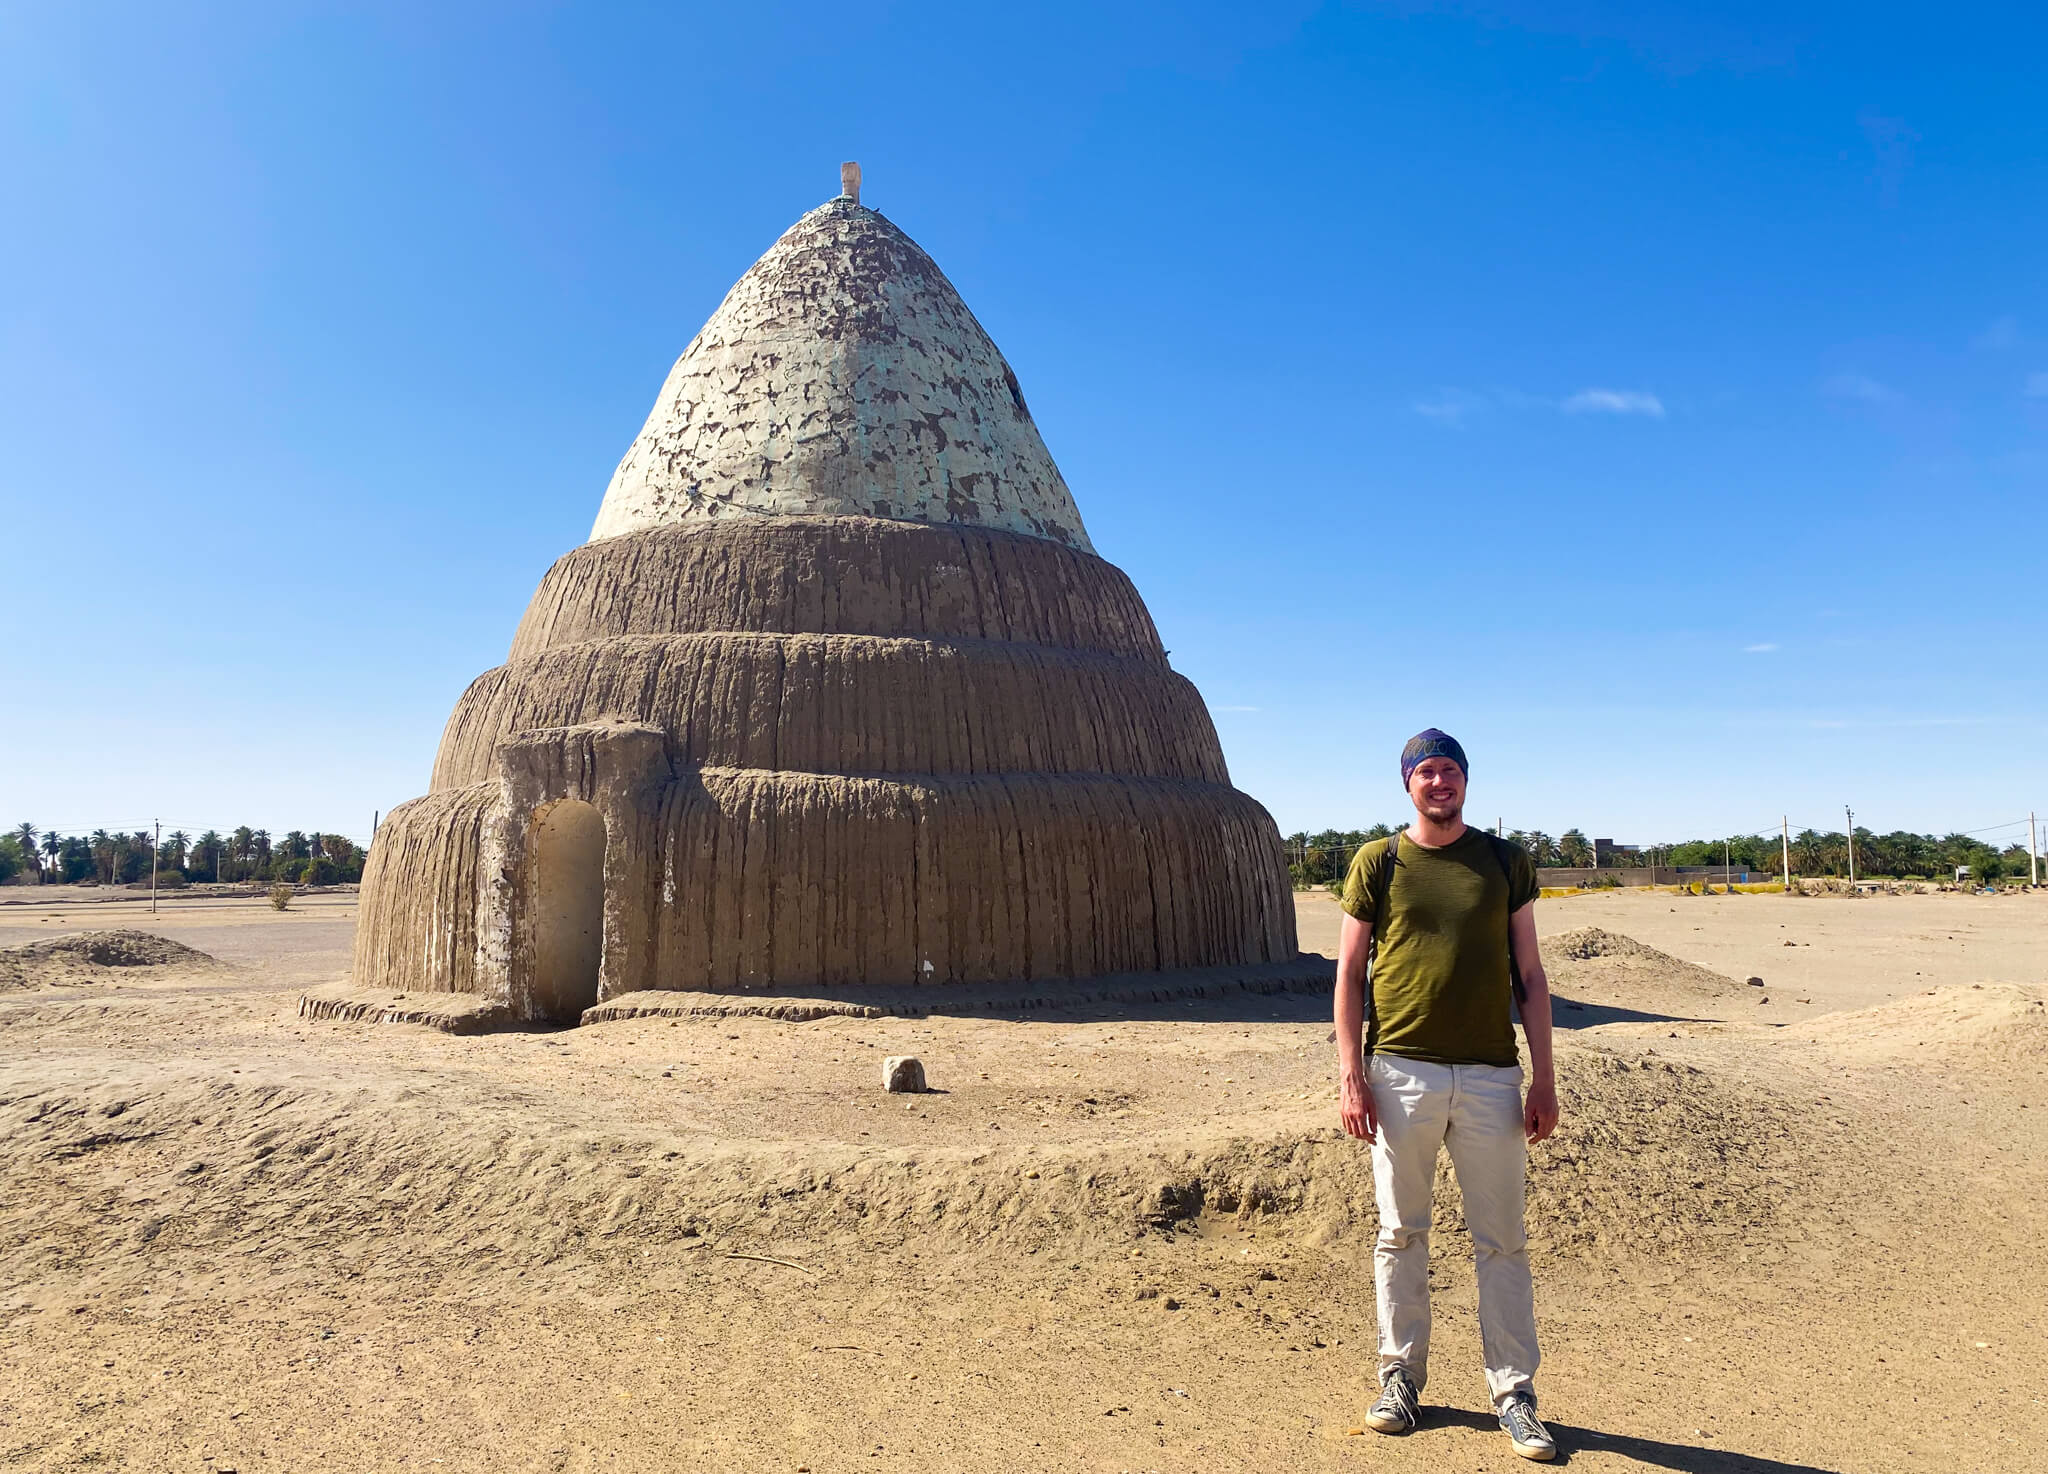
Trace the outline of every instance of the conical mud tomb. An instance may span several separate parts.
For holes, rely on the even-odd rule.
[[[1017,984],[1098,997],[1105,979],[1140,988],[1188,974],[1271,986],[1303,973],[1279,835],[1263,808],[1231,787],[1212,722],[1194,686],[1171,670],[1144,604],[1125,575],[1098,556],[1005,359],[930,258],[880,213],[859,203],[855,170],[845,193],[800,218],[742,278],[682,355],[606,492],[590,539],[545,573],[503,664],[474,681],[449,718],[427,794],[393,811],[376,839],[362,889],[355,986],[478,994],[523,1019],[567,1019],[628,993],[928,997],[941,1006],[1018,997]]]

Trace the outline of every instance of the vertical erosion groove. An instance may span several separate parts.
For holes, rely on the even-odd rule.
[[[484,819],[497,797],[494,785],[479,785],[416,799],[392,811],[383,821],[365,869],[354,949],[353,973],[362,985],[407,990],[479,991],[475,981],[477,874]]]

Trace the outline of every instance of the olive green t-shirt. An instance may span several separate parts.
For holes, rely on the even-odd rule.
[[[1435,1062],[1513,1066],[1519,1063],[1511,1016],[1508,918],[1539,894],[1535,868],[1525,851],[1511,845],[1505,871],[1487,834],[1470,828],[1448,847],[1428,848],[1402,836],[1383,917],[1376,885],[1389,839],[1368,843],[1355,854],[1340,901],[1346,913],[1373,926],[1376,945],[1370,978],[1371,1004],[1365,1050]]]

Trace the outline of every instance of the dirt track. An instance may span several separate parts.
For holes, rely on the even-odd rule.
[[[1353,1435],[1371,1386],[1370,1191],[1365,1161],[1335,1133],[1325,1000],[1287,997],[1012,1020],[626,1022],[577,1031],[457,1038],[406,1027],[305,1023],[291,1012],[298,989],[346,966],[347,905],[290,912],[188,902],[151,927],[231,966],[0,993],[0,1327],[0,1456],[19,1468],[362,1469],[1162,1469],[1519,1467],[1482,1411],[1470,1273],[1452,1199],[1441,1215],[1438,1341],[1425,1430],[1400,1442]],[[1531,1176],[1547,1412],[1585,1468],[1752,1471],[2035,1468],[2048,1417],[2043,1387],[2048,1067],[2041,946],[2048,897],[1813,900],[1604,896],[1542,903],[1544,934],[1598,926],[1712,971],[1613,955],[1555,962],[1567,1123]],[[108,906],[3,907],[0,946],[103,922]],[[881,1056],[920,1053],[940,1093],[908,1101],[877,1090]],[[1334,951],[1335,907],[1303,896],[1303,946]]]

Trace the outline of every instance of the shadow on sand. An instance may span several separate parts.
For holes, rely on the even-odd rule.
[[[1330,1019],[1335,962],[1317,954],[1303,954],[1291,963],[993,985],[950,984],[903,987],[844,985],[826,989],[787,989],[727,993],[639,992],[601,1003],[584,1014],[586,1025],[648,1016],[771,1017],[793,1022],[833,1016],[977,1017],[1019,1022],[1066,1023],[1130,1019],[1223,1022],[1316,1022]],[[1612,1023],[1705,1023],[1713,1020],[1582,1002],[1555,996],[1552,1016],[1557,1029],[1584,1029]]]
[[[1699,1445],[1680,1444],[1622,1434],[1607,1433],[1546,1419],[1546,1424],[1559,1444],[1559,1455],[1550,1467],[1566,1465],[1575,1454],[1610,1453],[1648,1468],[1674,1471],[1678,1474],[1840,1474],[1823,1466],[1795,1463]],[[1430,1426],[1457,1426],[1498,1434],[1498,1423],[1493,1416],[1463,1409],[1426,1407],[1423,1437]]]
[[[1618,1006],[1582,1002],[1553,993],[1553,1026],[1562,1029],[1583,1029],[1618,1023],[1710,1023],[1716,1020],[1687,1015],[1676,1015],[1632,1009]]]

